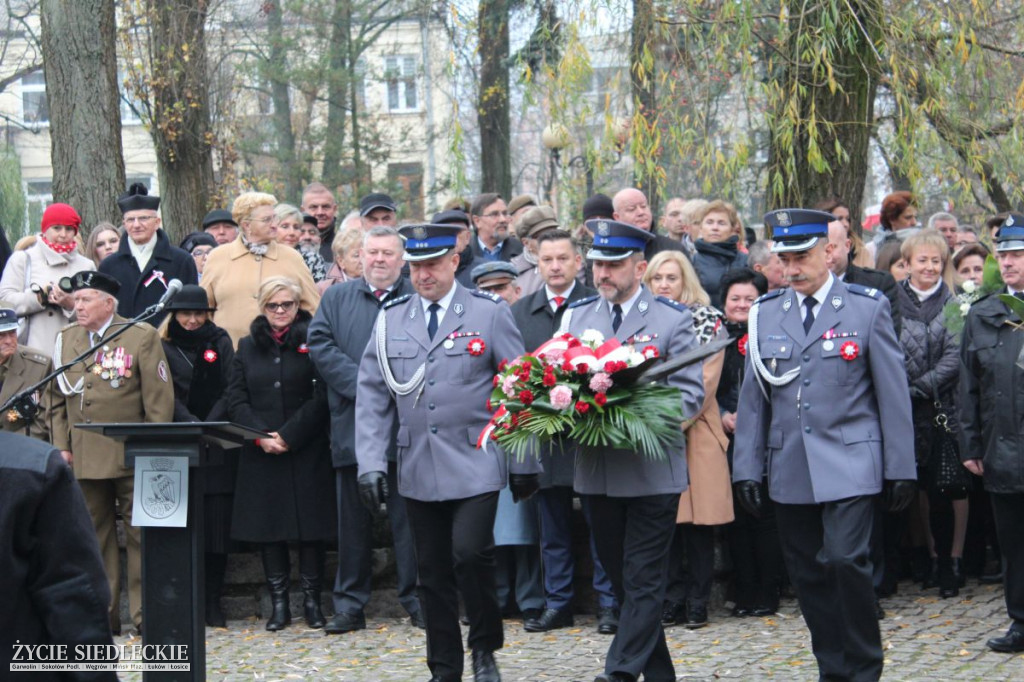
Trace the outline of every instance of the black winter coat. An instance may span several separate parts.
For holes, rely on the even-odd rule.
[[[120,284],[117,313],[126,318],[133,318],[151,305],[156,304],[166,291],[167,285],[172,279],[179,279],[183,285],[198,284],[198,276],[194,261],[189,253],[172,245],[161,228],[157,233],[157,243],[144,271],[140,272],[138,265],[131,253],[129,245],[130,238],[126,235],[121,239],[118,251],[109,255],[99,265],[99,271],[114,277]],[[154,326],[158,326],[165,317],[166,311],[147,320]],[[160,275],[154,276],[159,271]]]
[[[262,314],[250,325],[250,335],[241,339],[233,361],[228,396],[230,419],[241,424],[269,432],[277,431],[290,450],[282,454],[268,454],[252,442],[244,445],[240,457],[233,512],[232,538],[245,541],[268,542],[291,540],[306,541],[332,539],[336,537],[336,508],[334,478],[328,443],[328,406],[326,388],[309,355],[306,338],[311,315],[301,310],[280,346],[271,337],[269,324]]]
[[[511,308],[517,326],[522,335],[525,349],[531,353],[552,337],[558,329],[568,304],[595,294],[595,290],[581,285],[577,282],[566,301],[557,313],[551,310],[547,297],[546,289],[542,288],[516,302]],[[543,470],[540,474],[540,484],[542,488],[573,485],[575,461],[575,447],[541,446],[541,461]]]
[[[234,351],[231,340],[226,331],[207,321],[201,330],[207,330],[208,340],[198,344],[176,339],[176,331],[172,330],[172,340],[162,340],[173,384],[175,396],[174,422],[206,422],[229,421],[227,392]],[[209,446],[208,463],[203,469],[206,479],[206,494],[229,494],[233,492],[237,475],[238,449],[225,450],[218,446]],[[171,326],[177,325],[172,319]]]
[[[708,242],[699,238],[695,243],[696,253],[693,259],[693,264],[697,272],[701,285],[709,295],[711,306],[719,309],[723,309],[721,298],[721,279],[729,270],[747,267],[747,255],[738,251],[738,237],[733,236],[722,242]]]
[[[361,359],[370,339],[381,305],[413,291],[411,284],[404,278],[399,279],[390,293],[381,301],[377,300],[362,277],[334,285],[325,291],[308,331],[310,355],[320,375],[326,381],[330,409],[331,441],[331,454],[334,467],[355,466],[355,406],[356,386]],[[396,454],[395,439],[389,441],[388,460],[395,461]]]

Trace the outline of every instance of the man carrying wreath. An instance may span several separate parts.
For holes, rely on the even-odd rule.
[[[591,509],[591,524],[602,531],[595,534],[596,551],[608,574],[621,608],[619,627],[606,656],[605,671],[594,682],[633,682],[641,676],[649,682],[665,682],[677,679],[661,621],[670,548],[680,493],[687,488],[685,444],[681,428],[677,442],[665,448],[665,457],[656,460],[636,451],[597,448],[584,450],[577,459],[573,486]],[[655,235],[631,225],[610,220],[591,220],[585,224],[595,238],[587,257],[593,263],[593,279],[599,294],[574,302],[563,316],[562,329],[579,338],[594,332],[640,350],[652,346],[662,358],[670,359],[696,347],[691,314],[684,305],[654,295],[640,284],[647,266],[643,250]],[[700,362],[679,369],[667,377],[667,384],[678,389],[683,416],[698,414],[704,395]]]

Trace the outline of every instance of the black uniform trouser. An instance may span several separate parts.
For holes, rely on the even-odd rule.
[[[637,678],[642,674],[647,682],[663,682],[677,679],[666,641],[661,616],[666,587],[669,556],[679,498],[678,493],[635,497],[610,497],[602,495],[587,495],[598,555],[607,572],[621,607],[618,631],[613,639],[606,658],[605,671],[627,673]]]
[[[1024,526],[1024,493],[998,493],[990,492],[993,513],[1003,561],[1005,598],[1009,617],[1013,620],[1010,629],[1024,633],[1024,537],[1021,530]]]
[[[406,499],[407,511],[415,545],[419,579],[419,600],[426,625],[428,665],[432,674],[445,680],[460,680],[464,666],[464,653],[459,622],[457,589],[461,594],[470,624],[468,642],[470,649],[490,652],[503,647],[503,627],[496,591],[493,529],[497,505],[498,491],[463,499],[433,502]]]
[[[338,565],[333,593],[335,613],[347,612],[361,614],[371,595],[373,521],[370,513],[359,499],[357,465],[335,468],[338,523]],[[395,551],[398,600],[411,616],[419,611],[416,589],[417,572],[414,548],[404,498],[398,494],[397,465],[389,461],[387,475],[388,485],[391,492],[386,505]]]
[[[874,496],[859,496],[821,504],[794,505],[776,503],[775,507],[784,558],[812,639],[812,645],[822,678],[851,681],[878,680],[882,673],[883,657],[879,627],[875,607],[870,544],[876,500]]]
[[[706,605],[712,586],[714,562],[714,548],[715,526],[681,523],[676,525],[671,546],[666,593],[666,600],[674,604]]]
[[[774,501],[765,500],[760,516],[755,517],[740,505],[738,499],[734,498],[734,521],[727,529],[733,566],[734,584],[734,602],[738,609],[768,608],[774,611],[778,609],[783,576],[783,561]]]

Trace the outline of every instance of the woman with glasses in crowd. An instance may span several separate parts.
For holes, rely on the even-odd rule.
[[[283,246],[275,241],[277,220],[274,211],[277,201],[273,195],[257,192],[247,192],[237,197],[232,207],[232,216],[239,226],[239,235],[234,241],[216,248],[207,258],[201,285],[207,292],[211,306],[215,307],[214,323],[226,330],[236,345],[239,339],[249,332],[249,324],[262,312],[257,305],[257,295],[261,282],[271,276],[284,276],[295,280],[301,288],[300,307],[311,314],[319,304],[319,295],[312,277],[301,255],[291,248]]]
[[[290,204],[281,203],[277,205],[274,210],[277,221],[276,239],[278,243],[296,249],[304,260],[315,282],[320,283],[327,275],[327,265],[319,252],[319,233],[316,244],[311,244],[309,240],[305,238],[305,226],[302,212],[296,207]]]
[[[232,535],[235,539],[259,544],[273,611],[265,626],[270,632],[282,629],[290,623],[289,588],[290,562],[287,542],[298,542],[304,616],[308,627],[321,628],[325,625],[320,603],[324,563],[324,542],[336,537],[336,509],[334,479],[328,433],[330,421],[326,389],[311,360],[306,340],[311,314],[300,308],[302,286],[288,277],[276,276],[265,279],[258,291],[257,305],[261,313],[251,322],[249,335],[241,339],[233,362],[228,399],[231,420],[270,434],[244,446],[240,457],[232,521]]]
[[[201,281],[206,262],[209,255],[217,245],[215,237],[209,233],[196,231],[189,234],[180,242],[180,247],[191,255],[196,267],[198,276]]]

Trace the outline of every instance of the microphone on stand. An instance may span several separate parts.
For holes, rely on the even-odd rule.
[[[161,312],[169,302],[179,293],[183,286],[182,282],[176,278],[170,280],[164,293],[157,303],[153,307],[154,312]]]

